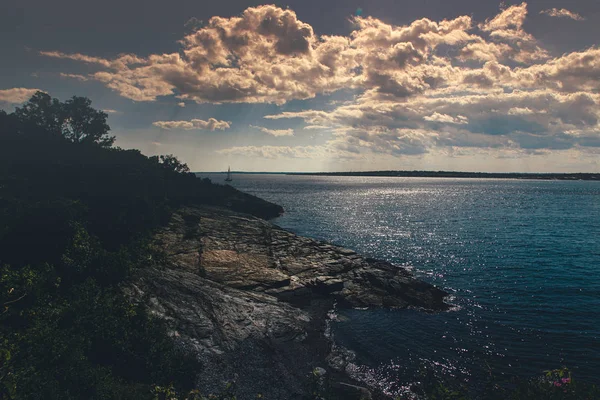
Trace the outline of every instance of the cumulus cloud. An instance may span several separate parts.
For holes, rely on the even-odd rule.
[[[180,98],[193,100],[199,103],[208,102],[216,103],[237,102],[257,103],[264,102],[281,104],[291,99],[305,99],[313,97],[318,93],[329,93],[350,84],[353,75],[347,71],[352,67],[348,53],[352,53],[348,39],[336,37],[316,37],[311,26],[297,19],[295,12],[272,6],[261,6],[246,9],[240,16],[229,18],[213,17],[200,28],[186,36],[180,42],[183,48],[177,53],[151,55],[145,58],[139,58],[133,55],[124,55],[112,60],[79,54],[67,54],[57,51],[40,52],[44,56],[70,59],[101,67],[101,71],[95,72],[92,76],[123,96],[138,101],[153,101],[158,96],[177,94]],[[341,66],[342,60],[347,65]]]
[[[180,107],[184,108],[186,106],[185,102],[179,102],[177,105]]]
[[[175,95],[182,99],[216,103],[236,102],[281,104],[294,99],[305,99],[347,88],[374,90],[382,96],[405,98],[452,84],[464,71],[443,55],[449,46],[458,49],[463,60],[495,61],[506,58],[522,62],[545,59],[547,54],[522,27],[528,8],[523,4],[504,9],[499,15],[479,25],[480,29],[493,38],[491,42],[473,32],[474,26],[471,16],[463,16],[438,22],[423,18],[404,26],[396,26],[372,17],[353,17],[355,28],[348,36],[318,36],[308,24],[298,19],[294,11],[270,6],[250,7],[239,16],[230,18],[214,17],[180,41],[182,48],[179,53],[157,54],[142,58],[128,53],[111,60],[80,54],[66,54],[59,51],[41,51],[44,56],[80,61],[101,68],[90,76],[126,97],[138,101],[153,101],[159,96]]]
[[[342,106],[330,112],[310,110],[265,116],[269,119],[300,118],[310,124],[316,123],[334,127],[337,134],[333,142],[336,147],[345,151],[370,151],[375,153],[400,154],[424,154],[435,148],[454,146],[480,148],[490,147],[523,148],[570,148],[593,142],[591,138],[600,136],[598,127],[600,95],[584,93],[558,93],[546,89],[535,91],[525,91],[477,93],[448,98],[446,92],[436,96],[415,98],[409,102],[382,101],[379,97],[365,95],[359,98],[356,104]],[[575,129],[587,132],[583,137],[572,134]]]
[[[124,97],[138,101],[154,101],[161,96],[175,96],[181,100],[203,103],[284,103],[350,89],[356,94],[351,100],[328,104],[328,112],[321,109],[274,113],[265,119],[301,119],[306,125],[304,129],[329,129],[333,134],[331,141],[319,150],[341,154],[377,153],[418,156],[436,151],[466,154],[468,149],[509,149],[512,155],[521,151],[542,152],[546,149],[600,148],[600,49],[594,48],[553,56],[525,29],[528,12],[527,3],[502,8],[498,14],[483,21],[475,21],[468,15],[440,21],[422,18],[405,25],[394,25],[373,17],[352,17],[353,29],[346,35],[319,35],[291,10],[269,5],[249,8],[236,17],[213,17],[182,38],[178,52],[142,56],[124,54],[112,59],[53,51],[41,52],[43,56],[73,60],[87,64],[91,70],[87,77],[101,82]],[[212,120],[158,121],[153,124],[166,129],[227,129],[229,122]],[[268,157],[306,153],[308,149],[268,147],[239,147],[226,151],[251,153]],[[277,130],[254,127],[273,136],[293,135],[292,129]],[[561,9],[547,14],[566,14]]]
[[[539,14],[544,14],[549,16],[552,17],[558,17],[569,18],[577,21],[581,21],[585,19],[579,14],[568,10],[563,8],[564,9],[551,8],[553,9],[542,10]]]
[[[251,125],[248,125],[252,128],[257,129],[263,132],[273,136],[293,136],[294,134],[294,130],[292,129],[271,129],[263,127]]]
[[[183,99],[212,103],[243,102],[250,103],[263,102],[281,104],[293,99],[309,99],[320,93],[330,93],[343,88],[375,88],[381,92],[403,96],[421,92],[432,86],[444,83],[444,73],[431,68],[417,68],[427,63],[439,45],[460,45],[465,42],[480,40],[474,35],[467,33],[472,24],[470,17],[459,17],[453,20],[437,22],[426,19],[417,20],[408,26],[393,26],[372,18],[355,17],[357,29],[348,36],[317,36],[311,26],[299,20],[293,11],[272,6],[247,8],[240,16],[231,18],[213,17],[205,25],[186,36],[180,42],[183,48],[177,53],[152,55],[142,58],[132,55],[122,55],[113,60],[79,54],[67,54],[57,51],[40,52],[44,56],[77,60],[102,69],[90,75],[125,97],[138,101],[153,101],[158,96],[176,95]]]
[[[479,24],[479,29],[484,32],[488,33],[493,41],[504,44],[499,47],[488,47],[495,51],[501,50],[502,55],[515,61],[523,63],[530,63],[540,61],[548,58],[549,54],[545,49],[541,48],[535,38],[524,30],[523,26],[528,13],[527,4],[526,2],[503,9],[496,17],[487,20],[483,23]]]
[[[153,122],[153,125],[166,130],[208,130],[212,131],[229,129],[232,122],[217,120],[213,118],[210,118],[206,121],[198,119],[193,119],[189,121],[159,121]]]
[[[353,17],[355,29],[347,36],[319,36],[291,10],[270,6],[250,7],[239,16],[230,18],[214,17],[180,41],[180,52],[142,57],[125,53],[112,60],[77,53],[69,54],[58,51],[42,51],[40,55],[83,62],[99,69],[87,76],[64,74],[75,78],[90,78],[100,81],[123,96],[138,101],[154,101],[157,97],[173,95],[201,103],[272,103],[281,104],[294,99],[305,99],[347,88],[375,92],[381,97],[392,97],[400,100],[461,84],[468,86],[490,87],[503,85],[517,73],[525,85],[526,78],[536,80],[535,71],[529,69],[551,58],[534,37],[523,29],[527,13],[527,3],[504,8],[498,15],[476,25],[468,15],[437,22],[424,18],[402,26],[396,26],[372,17]],[[567,54],[552,61],[558,66],[573,54]],[[514,61],[524,65],[517,67],[507,65],[504,61]],[[457,54],[454,60],[447,55],[452,47]],[[470,61],[476,61],[483,64],[466,64]],[[590,50],[585,55],[596,57]],[[476,27],[484,34],[475,34]]]
[[[487,20],[479,25],[480,30],[494,33],[511,31],[518,32],[522,31],[523,25],[528,12],[526,3],[521,3],[523,4],[507,7],[500,13],[493,18]],[[504,33],[500,33],[499,36],[505,35]]]
[[[551,60],[544,64],[534,65],[528,68],[516,69],[513,76],[520,82],[516,82],[525,87],[530,87],[535,88],[544,87],[563,92],[575,92],[579,91],[592,92],[597,92],[600,86],[600,49],[592,48],[581,52],[574,52]]]
[[[13,104],[18,104],[23,103],[30,99],[37,91],[42,91],[39,89],[17,88],[12,88],[10,89],[4,89],[0,90],[0,102],[8,103]]]

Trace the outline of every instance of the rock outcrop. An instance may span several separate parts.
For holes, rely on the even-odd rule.
[[[433,311],[445,310],[449,307],[443,302],[446,292],[414,278],[408,271],[386,262],[362,257],[351,250],[296,235],[258,218],[218,208],[202,207],[186,207],[174,214],[169,225],[156,235],[155,245],[163,251],[166,257],[160,268],[149,268],[142,271],[129,290],[132,296],[146,302],[153,313],[167,320],[175,339],[190,352],[194,352],[203,363],[203,372],[198,378],[199,387],[208,392],[219,391],[221,382],[236,380],[238,399],[253,399],[259,394],[268,399],[286,399],[303,398],[314,391],[315,377],[312,371],[316,368],[326,368],[328,379],[353,383],[343,376],[347,350],[334,349],[327,335],[327,314],[336,301],[340,307],[417,307]]]

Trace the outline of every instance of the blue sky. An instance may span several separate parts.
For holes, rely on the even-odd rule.
[[[119,147],[141,149],[146,155],[173,153],[197,171],[238,170],[261,171],[320,171],[398,169],[545,172],[600,172],[600,49],[600,3],[591,0],[510,2],[459,0],[290,1],[267,6],[260,2],[142,1],[71,1],[8,0],[0,17],[0,47],[4,55],[0,68],[0,107],[10,111],[38,89],[64,100],[72,95],[89,96],[95,107],[106,110]]]

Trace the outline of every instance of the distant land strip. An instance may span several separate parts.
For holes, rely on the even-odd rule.
[[[267,175],[295,175],[318,176],[344,176],[387,177],[422,177],[445,178],[476,178],[499,179],[519,179],[542,180],[587,180],[600,181],[600,173],[497,173],[475,172],[439,171],[368,171],[356,172],[352,171],[348,172],[271,172],[263,171],[259,172],[243,171],[231,171],[231,175],[240,174]],[[208,174],[226,174],[226,171],[214,171],[212,172],[195,172],[196,175],[201,177]]]
[[[298,172],[286,173],[290,175],[332,176],[352,176],[375,177],[423,177],[446,178],[477,178],[500,179],[560,180],[600,180],[600,173],[496,173],[474,172],[436,171],[365,171],[363,172]]]

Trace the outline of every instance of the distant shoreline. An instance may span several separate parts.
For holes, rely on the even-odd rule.
[[[513,179],[536,180],[575,180],[600,181],[600,173],[496,173],[474,172],[438,171],[375,171],[353,172],[254,172],[232,171],[232,174],[267,174],[290,175],[323,176],[388,177],[420,177],[443,178],[471,178],[494,179]],[[227,172],[196,172],[196,174],[218,174]]]

